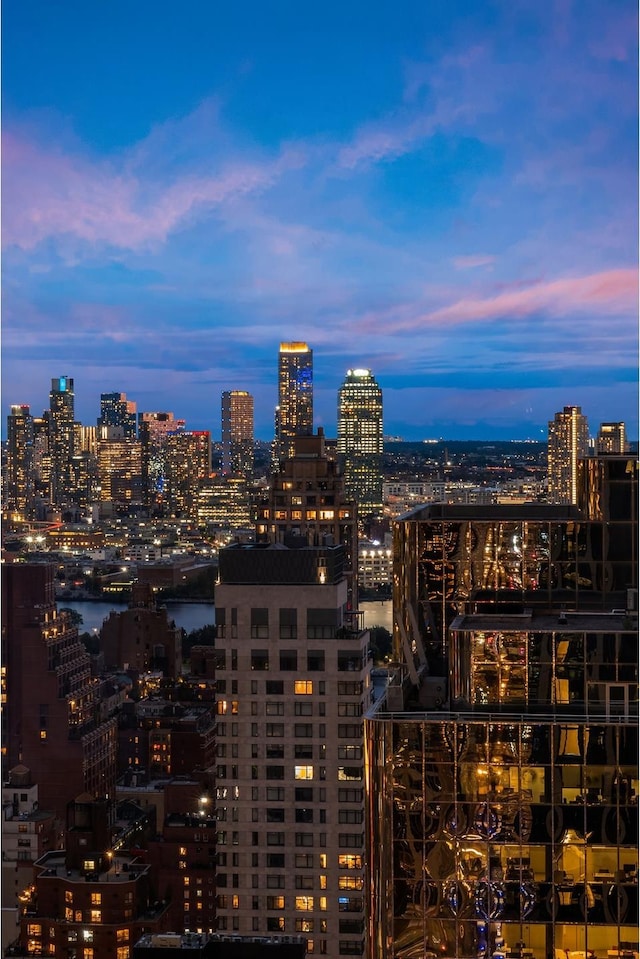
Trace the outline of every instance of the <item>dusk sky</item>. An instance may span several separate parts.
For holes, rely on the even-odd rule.
[[[637,186],[637,0],[449,0],[284,2],[7,0],[2,5],[2,402],[3,436],[11,403],[28,403],[36,416],[47,406],[52,376],[74,377],[77,419],[95,425],[101,392],[125,391],[141,411],[166,410],[220,439],[220,392],[244,388],[255,394],[257,438],[272,439],[279,341],[305,339],[314,350],[315,424],[335,437],[337,392],[348,367],[371,367],[384,395],[384,432],[407,438],[546,439],[547,421],[565,405],[581,405],[594,435],[601,421],[625,419],[632,440],[638,437]]]

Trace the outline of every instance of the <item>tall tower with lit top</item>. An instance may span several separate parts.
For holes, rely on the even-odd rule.
[[[313,351],[305,342],[284,342],[280,344],[279,357],[278,385],[279,395],[279,410],[277,418],[276,447],[276,458],[280,461],[293,457],[295,450],[294,440],[298,436],[310,436],[313,432]]]
[[[383,408],[382,403],[382,391],[369,369],[350,369],[339,392],[338,401],[338,454],[343,467],[346,497],[357,501],[360,515],[382,511]]]

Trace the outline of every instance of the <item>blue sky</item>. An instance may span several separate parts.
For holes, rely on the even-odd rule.
[[[624,419],[633,438],[638,434],[637,210],[637,4],[628,0],[543,0],[500,2],[237,2],[39,2],[23,0],[2,6],[2,295],[3,420],[11,403],[28,403],[38,416],[46,406],[52,376],[74,376],[78,419],[95,423],[101,392],[124,391],[143,410],[169,410],[219,439],[221,391],[248,388],[255,396],[257,437],[271,439],[279,341],[304,339],[314,348],[315,424],[335,436],[337,391],[349,366],[370,367],[384,391],[385,432],[412,438],[545,438],[547,421],[565,405],[581,405],[594,433],[601,421]]]

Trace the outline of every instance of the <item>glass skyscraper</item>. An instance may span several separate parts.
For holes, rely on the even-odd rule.
[[[383,412],[382,391],[369,369],[349,369],[338,396],[338,453],[344,471],[346,495],[357,502],[360,515],[382,511]]]
[[[553,421],[548,423],[548,489],[549,501],[555,503],[576,503],[577,499],[578,460],[588,454],[589,435],[587,418],[583,415],[579,406],[565,406],[562,412],[556,413]]]
[[[245,390],[223,391],[221,401],[222,473],[232,473],[242,474],[248,481],[252,478],[254,462],[254,403],[253,396]]]
[[[278,463],[293,456],[295,451],[294,441],[296,436],[308,436],[313,434],[313,350],[304,342],[284,342],[280,344],[278,375],[278,406],[276,418],[275,453],[274,459]]]

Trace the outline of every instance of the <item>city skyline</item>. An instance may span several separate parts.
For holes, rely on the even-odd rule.
[[[307,341],[314,352],[314,425],[334,434],[338,390],[348,367],[371,368],[385,395],[385,432],[415,439],[546,438],[547,420],[566,405],[581,406],[592,425],[624,419],[631,441],[638,437],[636,6],[629,2],[501,6],[465,3],[453,11],[410,3],[399,13],[388,4],[306,11],[286,2],[271,12],[255,4],[223,11],[198,2],[178,11],[166,4],[78,11],[34,1],[3,10],[5,49],[3,76],[3,424],[12,405],[28,404],[35,416],[46,408],[51,377],[66,374],[75,380],[76,419],[95,423],[101,392],[123,391],[143,410],[172,410],[194,429],[209,429],[217,437],[220,396],[226,390],[248,390],[255,398],[255,435],[270,440],[277,397],[277,352],[280,341]]]

